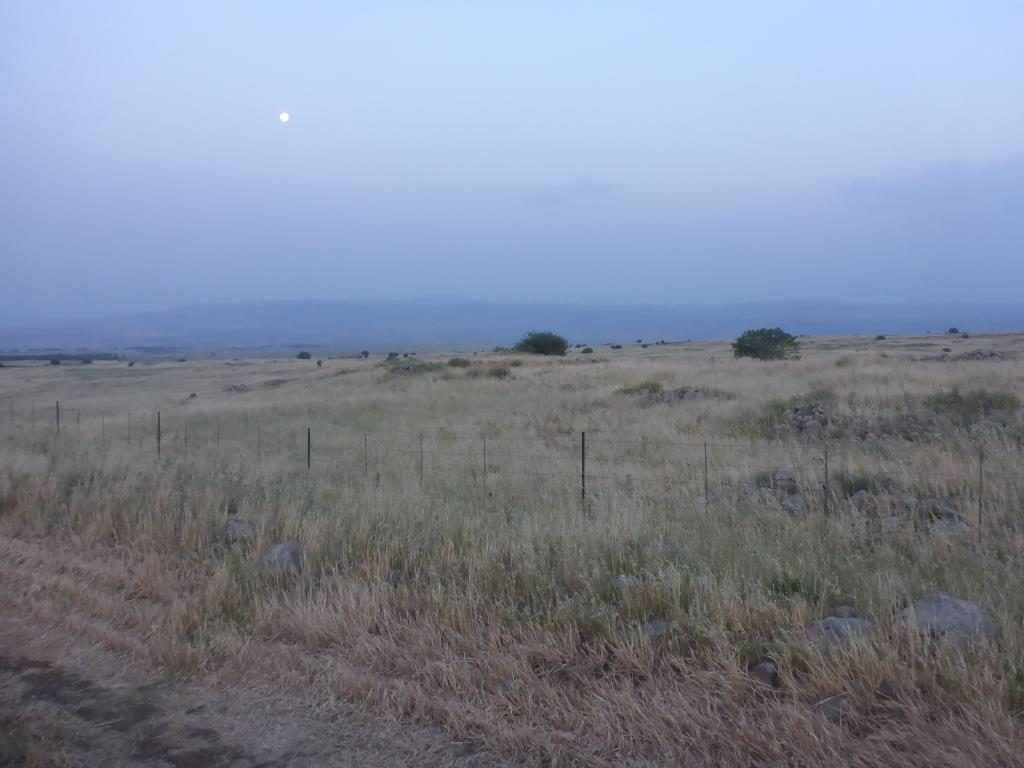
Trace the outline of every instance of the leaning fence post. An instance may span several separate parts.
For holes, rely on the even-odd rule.
[[[368,437],[366,433],[364,433],[364,478],[368,478]]]
[[[485,502],[487,497],[487,450],[486,435],[483,435],[482,439],[483,449],[483,469],[482,482]]]
[[[56,431],[59,436],[60,430],[60,407],[59,400],[57,400],[55,405],[56,423]]]
[[[419,440],[419,484],[422,488],[423,483],[424,465],[424,438],[422,433],[420,433]]]
[[[581,435],[581,501],[585,502],[586,496],[586,432],[582,430]]]
[[[703,444],[704,464],[703,474],[704,488],[705,513],[709,512],[709,488],[708,465],[708,445],[706,440]]]
[[[307,472],[311,466],[311,428],[307,426]]]
[[[161,416],[160,411],[157,411],[157,420],[156,439],[158,457],[161,453]]]

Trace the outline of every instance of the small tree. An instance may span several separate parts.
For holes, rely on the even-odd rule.
[[[297,355],[297,359],[303,360],[307,360],[311,359],[311,354],[307,351],[300,351]]]
[[[952,335],[956,335],[960,333],[959,329],[956,327],[951,327],[947,330],[947,334]]]
[[[367,350],[362,350],[364,351],[361,351],[360,355],[363,359],[367,359],[371,353]]]
[[[748,357],[760,360],[778,360],[798,356],[800,344],[795,337],[779,328],[761,328],[746,331],[732,344],[735,358]]]
[[[515,351],[546,355],[565,355],[569,347],[569,343],[564,337],[552,332],[546,332],[535,331],[526,334],[515,346]]]

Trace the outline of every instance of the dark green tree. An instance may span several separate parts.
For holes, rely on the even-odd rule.
[[[761,328],[746,331],[732,343],[735,358],[748,357],[760,360],[776,360],[797,357],[799,353],[799,342],[795,337],[779,328]]]
[[[515,346],[515,351],[545,355],[565,355],[569,347],[569,342],[563,337],[555,333],[547,331],[535,331],[526,334]]]
[[[297,359],[304,360],[311,359],[311,354],[307,351],[300,351],[297,355]]]

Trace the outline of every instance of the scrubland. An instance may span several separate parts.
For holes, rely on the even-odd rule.
[[[301,699],[316,719],[355,709],[438,730],[490,763],[569,765],[1007,765],[1021,762],[1024,691],[1024,454],[1021,450],[1024,336],[805,339],[801,359],[768,363],[732,359],[727,344],[673,344],[545,358],[481,352],[362,360],[205,360],[162,364],[11,367],[0,370],[0,563],[4,611],[29,615],[117,653],[130,654],[177,678],[226,685],[245,679]],[[1001,637],[963,647],[928,640],[893,621],[916,598],[935,590],[978,603],[996,619]],[[806,625],[852,605],[872,630],[840,644],[809,640]],[[255,566],[266,546],[295,539],[304,551],[302,574],[267,578]],[[256,527],[253,538],[230,545],[224,539],[229,514]],[[771,681],[750,672],[765,661],[778,673]],[[820,704],[842,700],[838,715]]]

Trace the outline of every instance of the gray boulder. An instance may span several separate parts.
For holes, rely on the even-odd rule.
[[[849,716],[850,708],[846,694],[839,694],[827,698],[813,705],[813,710],[833,723],[841,723],[843,719]]]
[[[775,661],[769,660],[757,663],[749,668],[748,673],[754,678],[767,686],[776,687],[778,684],[778,667]]]
[[[302,567],[303,553],[301,545],[296,541],[292,540],[272,545],[262,554],[257,563],[257,568],[263,575],[274,576],[301,573]]]
[[[785,511],[791,514],[802,512],[805,510],[805,504],[804,497],[798,493],[788,495],[782,502],[782,506]]]
[[[641,582],[640,578],[633,576],[620,574],[611,579],[611,587],[616,590],[623,590],[638,586]]]
[[[860,618],[859,613],[853,606],[845,605],[839,605],[832,609],[829,616],[841,619],[845,619]]]
[[[661,620],[654,620],[642,624],[639,628],[640,634],[649,639],[656,639],[667,635],[673,631],[674,627],[672,623]]]
[[[942,592],[933,592],[925,595],[898,614],[896,620],[899,625],[916,629],[934,639],[949,642],[962,649],[977,641],[997,642],[1001,635],[1000,627],[988,612],[976,603],[959,599]]]
[[[774,488],[789,494],[796,494],[799,489],[794,472],[788,468],[781,468],[772,476],[772,484]]]
[[[834,616],[812,622],[805,627],[805,637],[812,642],[823,642],[830,645],[840,644],[851,638],[867,634],[872,630],[872,624],[868,620],[857,618],[840,618]]]
[[[226,519],[224,534],[226,542],[230,545],[253,540],[256,536],[256,529],[254,525],[246,521],[234,516],[230,516]]]

